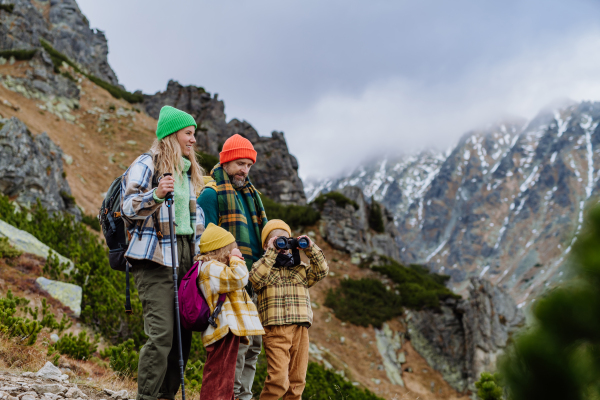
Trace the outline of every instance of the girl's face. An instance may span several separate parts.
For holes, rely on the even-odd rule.
[[[177,139],[181,147],[182,155],[188,157],[192,154],[194,144],[196,140],[194,136],[195,130],[194,126],[189,126],[178,131],[176,134]]]

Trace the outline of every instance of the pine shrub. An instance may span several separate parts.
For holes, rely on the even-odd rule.
[[[551,290],[536,300],[531,309],[532,324],[514,338],[513,345],[507,349],[506,356],[500,363],[500,372],[511,400],[543,400],[573,399],[588,400],[600,398],[600,245],[600,207],[595,206],[587,216],[585,226],[572,250],[570,264],[575,277],[562,285]]]
[[[20,250],[16,249],[9,243],[8,238],[4,237],[0,237],[0,258],[14,258],[19,256],[23,253]]]
[[[14,49],[12,50],[4,50],[0,51],[0,57],[7,59],[13,57],[17,60],[31,60],[35,54],[37,50],[35,49],[25,50],[27,49]],[[0,10],[4,6],[14,6],[12,5],[4,5],[0,4]]]
[[[372,198],[371,206],[369,211],[368,222],[370,228],[379,233],[383,233],[385,230],[385,226],[383,218],[382,211],[380,204],[373,199]]]
[[[97,217],[88,215],[83,215],[82,218],[82,222],[90,227],[94,230],[99,232],[101,231],[101,227]]]
[[[213,155],[208,153],[202,152],[196,152],[196,157],[198,162],[204,170],[205,175],[209,175],[215,165],[219,164],[219,157]]]
[[[9,289],[5,298],[0,298],[0,334],[12,338],[18,338],[19,344],[32,345],[36,342],[39,333],[44,327],[36,320],[32,320],[25,317],[21,317],[15,316],[18,306],[26,306],[30,300],[14,296]]]
[[[12,13],[14,10],[14,4],[10,4],[10,3],[8,4],[0,4],[0,10],[7,11],[5,12]]]
[[[74,359],[83,360],[87,360],[97,350],[97,340],[91,342],[87,336],[86,332],[82,331],[77,337],[70,333],[60,338],[55,344],[49,347],[48,355],[50,355],[56,351],[61,354],[66,355]]]
[[[136,349],[136,345],[133,339],[128,339],[128,340],[116,346],[110,347],[100,353],[101,357],[109,359],[109,365],[119,376],[137,377],[139,354]]]
[[[322,210],[324,205],[327,200],[334,200],[338,207],[345,208],[348,204],[352,205],[355,210],[358,210],[359,208],[358,204],[354,201],[350,199],[342,194],[334,191],[335,192],[329,192],[325,194],[321,194],[312,202],[317,205],[320,210]]]
[[[475,382],[475,386],[477,390],[477,395],[479,399],[484,400],[502,400],[503,396],[503,390],[500,384],[500,379],[499,374],[492,374],[485,372],[483,372],[480,377],[479,381]]]
[[[342,280],[338,288],[329,290],[324,305],[333,309],[337,318],[351,323],[357,325],[366,327],[370,325],[380,328],[384,322],[402,314],[402,297],[387,289],[380,280],[368,278],[364,278],[359,280],[349,279]]]

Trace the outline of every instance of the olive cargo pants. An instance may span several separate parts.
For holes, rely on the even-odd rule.
[[[172,268],[163,266],[150,261],[140,261],[135,263],[133,274],[141,303],[143,308],[144,326],[144,332],[149,338],[140,351],[138,370],[138,391],[137,400],[155,400],[159,398],[174,399],[180,385],[179,354],[177,340],[177,332],[175,320],[173,273]],[[183,277],[191,267],[193,262],[193,247],[190,243],[187,236],[177,236],[178,270],[178,286]],[[181,327],[182,343],[182,350],[184,361],[184,371],[190,351],[192,332]]]

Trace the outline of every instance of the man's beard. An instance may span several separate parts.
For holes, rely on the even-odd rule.
[[[246,184],[246,176],[242,177],[244,178],[239,178],[239,176],[237,175],[232,176],[226,168],[224,168],[225,172],[227,173],[230,178],[230,181],[232,185],[235,189],[239,189],[245,186]]]

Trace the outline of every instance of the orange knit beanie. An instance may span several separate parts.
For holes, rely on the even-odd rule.
[[[251,142],[237,133],[226,140],[220,153],[220,164],[222,165],[230,161],[247,158],[252,160],[255,164],[257,154]]]

